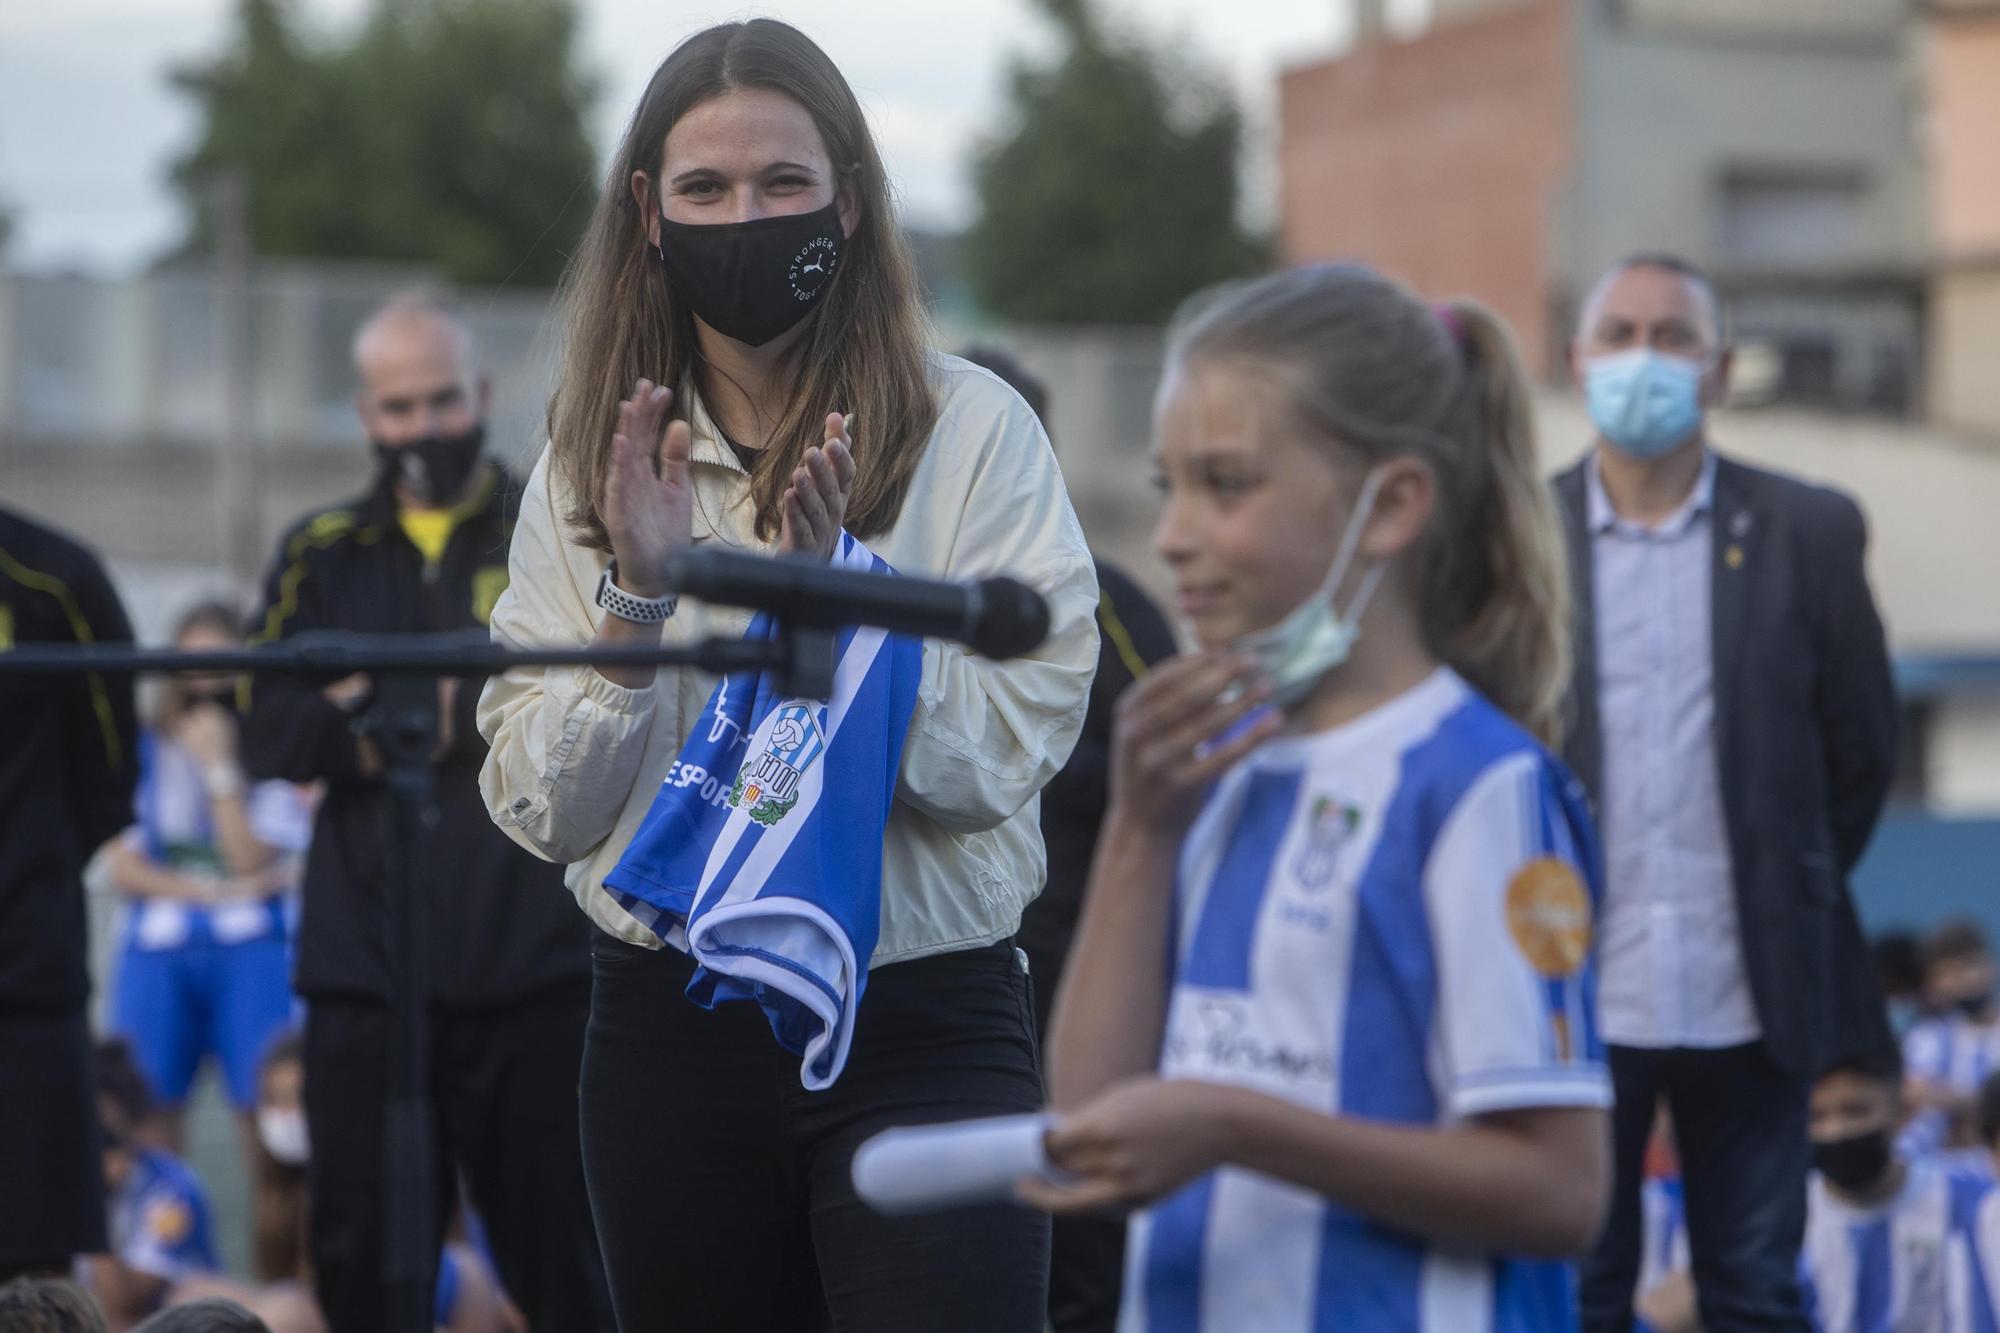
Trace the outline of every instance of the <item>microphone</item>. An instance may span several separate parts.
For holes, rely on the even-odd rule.
[[[873,626],[908,635],[953,640],[995,659],[1018,656],[1039,646],[1048,635],[1049,613],[1045,599],[1019,581],[1003,576],[965,583],[839,569],[805,557],[753,555],[722,549],[678,550],[664,561],[664,581],[671,590],[707,602],[763,610],[796,627],[832,629],[856,625]]]

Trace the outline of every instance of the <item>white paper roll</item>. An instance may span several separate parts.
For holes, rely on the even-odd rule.
[[[1043,1112],[893,1129],[878,1134],[859,1147],[852,1162],[852,1179],[859,1197],[884,1214],[906,1214],[1010,1199],[1015,1182],[1030,1175],[1054,1176],[1043,1142],[1050,1117]]]

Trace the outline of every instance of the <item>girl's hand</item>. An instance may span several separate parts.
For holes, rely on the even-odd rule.
[[[229,881],[221,875],[199,872],[189,872],[177,874],[180,885],[180,896],[193,902],[205,904],[218,902],[224,897]]]
[[[804,554],[827,560],[836,549],[855,475],[846,418],[836,412],[826,418],[824,444],[807,451],[784,497],[779,552],[787,554]]]
[[[275,891],[266,872],[248,875],[231,876],[220,879],[215,886],[214,900],[224,903],[261,900]]]
[[[667,421],[672,392],[641,378],[631,398],[621,401],[603,500],[604,522],[618,566],[618,586],[637,596],[655,598],[667,595],[662,568],[666,555],[691,543],[692,514],[691,435],[686,421]]]
[[[344,711],[353,712],[361,706],[372,692],[372,679],[367,673],[354,673],[325,686],[321,691],[322,696]]]
[[[1276,709],[1267,709],[1253,718],[1268,700],[1271,691],[1252,660],[1223,651],[1176,656],[1152,668],[1119,698],[1114,726],[1108,816],[1179,837],[1194,819],[1208,784],[1277,731],[1282,724]]]
[[[1024,1203],[1055,1213],[1134,1209],[1156,1201],[1223,1161],[1223,1113],[1228,1090],[1221,1085],[1191,1080],[1147,1078],[1118,1083],[1047,1131],[1045,1144],[1053,1165],[1076,1179],[1056,1183],[1033,1177],[1017,1184],[1016,1195]]]
[[[238,757],[238,730],[235,715],[218,703],[204,702],[195,704],[182,714],[174,729],[174,740],[196,759],[204,769],[234,767]]]

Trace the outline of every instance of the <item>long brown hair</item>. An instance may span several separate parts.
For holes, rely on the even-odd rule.
[[[1539,471],[1529,395],[1518,355],[1502,321],[1484,306],[1466,299],[1430,307],[1393,281],[1359,265],[1336,265],[1286,271],[1217,290],[1193,303],[1172,334],[1169,357],[1178,362],[1235,361],[1279,375],[1296,420],[1368,463],[1407,454],[1426,461],[1436,479],[1438,503],[1415,557],[1421,622],[1428,648],[1489,699],[1544,740],[1555,743],[1570,669],[1568,573],[1553,503]]]
[[[791,397],[751,476],[757,536],[768,541],[778,530],[784,491],[806,450],[820,442],[827,412],[852,413],[856,479],[844,525],[858,536],[876,535],[894,523],[938,413],[925,368],[927,334],[911,252],[893,220],[888,179],[860,106],[847,82],[820,48],[795,28],[772,19],[713,26],[687,39],[660,64],[640,101],[559,294],[566,334],[561,375],[547,413],[553,466],[572,499],[565,517],[588,547],[609,550],[600,507],[618,406],[642,376],[682,392],[701,360],[692,313],[672,298],[665,276],[649,256],[648,217],[635,205],[629,182],[639,170],[657,183],[662,147],[672,126],[699,102],[747,87],[776,90],[798,101],[812,116],[833,164],[838,189],[850,190],[859,214],[838,268],[795,348]]]

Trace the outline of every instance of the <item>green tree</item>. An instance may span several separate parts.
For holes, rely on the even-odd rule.
[[[557,277],[594,201],[596,165],[583,125],[596,85],[574,67],[576,17],[569,0],[380,0],[358,32],[345,42],[311,42],[299,32],[292,0],[240,0],[236,46],[218,61],[176,74],[175,83],[199,103],[206,123],[196,146],[175,165],[173,177],[193,220],[184,252],[205,253],[213,240],[208,183],[218,168],[239,167],[247,178],[251,240],[260,254],[428,262],[463,284],[548,284]]]
[[[982,150],[975,169],[980,213],[967,238],[967,266],[974,290],[984,308],[1005,319],[1047,323],[1161,323],[1184,297],[1208,283],[1255,270],[1266,262],[1266,247],[1245,233],[1237,218],[1241,118],[1219,80],[1106,31],[1090,12],[1088,0],[1039,0],[1066,40],[1065,52],[1048,67],[1017,64],[1011,72],[1012,130]]]

